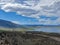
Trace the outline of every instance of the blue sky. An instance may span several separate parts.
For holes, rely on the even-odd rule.
[[[39,21],[34,18],[26,17],[19,15],[14,12],[5,12],[2,10],[0,10],[0,19],[6,20],[9,21],[13,21],[11,22],[15,21],[20,23],[21,24],[27,24],[36,23],[37,25],[38,22]]]
[[[39,21],[37,19],[29,17],[22,16],[14,12],[6,12],[2,10],[0,10],[0,19],[7,20],[8,21],[15,22],[21,24],[31,24],[35,25],[33,24],[38,25],[38,24],[41,25]],[[42,19],[48,20],[46,19],[50,18],[50,20],[55,20],[59,17],[53,17],[55,16],[49,17],[47,17],[43,15],[39,17]]]
[[[38,25],[36,24],[42,25],[40,24],[45,25],[60,25],[60,0],[49,0],[51,1],[47,0],[1,0],[0,3],[0,19],[2,19],[10,21],[14,23],[20,24],[24,25],[23,24],[29,25],[27,24],[32,25],[33,24],[34,25]]]

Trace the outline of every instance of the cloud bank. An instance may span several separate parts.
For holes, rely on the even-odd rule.
[[[41,23],[39,24],[45,24],[52,25],[50,24],[55,25],[59,25],[60,23],[60,0],[0,0],[0,9],[4,10],[6,12],[17,12],[15,13],[19,14],[23,16],[35,18]],[[41,19],[41,17],[42,17],[42,18]]]

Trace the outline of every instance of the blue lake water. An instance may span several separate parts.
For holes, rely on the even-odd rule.
[[[35,31],[39,31],[48,32],[60,33],[60,27],[39,27],[35,29]]]

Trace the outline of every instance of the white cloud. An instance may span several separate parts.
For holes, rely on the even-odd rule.
[[[60,19],[54,20],[55,21],[51,20],[46,20],[42,19],[40,20],[39,20],[41,24],[46,25],[59,25],[60,23]]]
[[[50,16],[54,16],[59,17],[57,20],[53,20],[55,21],[53,24],[56,22],[57,25],[59,22],[58,20],[60,20],[60,0],[10,0],[6,1],[8,0],[2,0],[4,1],[0,0],[0,8],[5,11],[8,12],[15,12],[23,16],[36,18],[37,19],[42,23],[44,24],[46,23],[47,24],[51,24],[53,21],[49,19],[48,20],[42,19],[40,19],[40,16],[43,15],[50,17]],[[43,22],[44,22],[45,23],[43,23]]]

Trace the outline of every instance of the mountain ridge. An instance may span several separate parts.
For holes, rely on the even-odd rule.
[[[0,27],[12,28],[16,28],[20,26],[21,25],[16,24],[12,22],[0,19]]]

